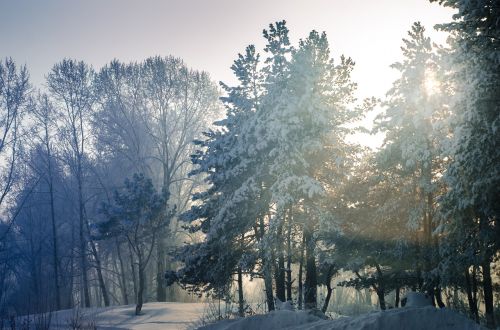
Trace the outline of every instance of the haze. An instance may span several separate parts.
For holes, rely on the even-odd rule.
[[[293,43],[307,36],[310,30],[327,31],[334,58],[342,54],[352,57],[356,63],[353,79],[359,84],[359,97],[383,96],[397,75],[388,66],[399,59],[401,40],[414,21],[421,21],[434,41],[444,43],[446,36],[433,30],[435,24],[451,21],[452,10],[421,0],[388,0],[376,1],[354,0],[314,0],[240,1],[222,0],[202,1],[188,0],[160,1],[156,0],[138,1],[109,0],[69,1],[58,0],[38,1],[17,0],[13,1],[0,0],[0,55],[11,56],[18,63],[27,63],[33,84],[40,86],[44,81],[44,77],[55,63],[66,57],[82,60],[98,68],[115,58],[125,61],[140,61],[152,55],[173,55],[183,58],[188,66],[209,72],[215,81],[234,82],[230,67],[238,52],[243,51],[246,45],[255,43],[260,50],[264,43],[260,32],[270,23],[283,19],[287,20]]]

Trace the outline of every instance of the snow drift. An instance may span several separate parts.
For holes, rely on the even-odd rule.
[[[429,301],[421,294],[411,294],[407,297],[408,301],[406,307],[381,311],[376,311],[355,317],[344,317],[332,320],[322,319],[320,313],[314,313],[302,311],[278,310],[265,315],[258,315],[246,318],[233,320],[226,320],[200,328],[204,330],[247,330],[251,329],[262,330],[281,329],[296,330],[300,329],[311,330],[333,329],[338,330],[362,330],[369,329],[398,330],[402,329],[409,330],[451,329],[456,330],[483,329],[481,327],[466,317],[454,311],[445,308],[439,309],[429,305]]]

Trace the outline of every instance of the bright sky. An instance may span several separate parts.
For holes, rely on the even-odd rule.
[[[450,21],[453,11],[423,0],[175,0],[17,0],[0,0],[0,57],[12,56],[18,63],[27,64],[34,84],[40,86],[53,64],[66,57],[84,60],[97,68],[115,58],[125,61],[139,61],[151,55],[173,55],[183,58],[189,67],[208,71],[214,79],[234,83],[230,67],[238,52],[242,52],[246,45],[254,43],[261,49],[264,44],[261,32],[269,23],[283,19],[287,20],[292,42],[296,43],[298,39],[306,37],[310,30],[327,31],[333,56],[337,58],[342,54],[352,57],[357,64],[352,78],[359,84],[359,97],[383,96],[398,75],[388,66],[400,58],[401,39],[405,36],[412,23],[419,19],[424,25],[435,42],[444,43],[446,36],[433,30],[434,24]]]

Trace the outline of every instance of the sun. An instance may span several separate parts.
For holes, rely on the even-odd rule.
[[[439,81],[437,80],[435,71],[431,69],[427,69],[425,72],[424,89],[427,96],[432,96],[438,93],[439,93],[440,87]]]

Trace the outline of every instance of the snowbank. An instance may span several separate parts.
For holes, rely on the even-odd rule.
[[[399,330],[403,329],[408,330],[415,330],[448,329],[458,330],[483,329],[471,320],[462,315],[447,309],[438,309],[431,306],[423,307],[407,307],[369,313],[356,317],[345,317],[333,320],[325,320],[311,314],[301,311],[296,312],[285,310],[275,311],[265,315],[259,315],[237,320],[227,320],[211,325],[199,328],[205,330],[249,330],[253,329],[260,330],[282,329],[295,330],[303,329],[308,330],[324,330],[328,329],[337,330],[361,330],[370,329]]]
[[[451,310],[443,309],[437,309],[432,306],[420,306],[428,304],[426,298],[418,295],[414,296],[408,295],[406,305],[415,306],[368,313],[357,317],[345,317],[332,320],[325,320],[320,312],[316,314],[303,311],[292,311],[286,303],[281,306],[282,310],[272,312],[265,315],[258,315],[241,319],[226,320],[200,328],[206,330],[269,330],[273,329],[302,330],[324,330],[328,329],[351,330],[373,329],[396,330],[417,330],[452,329],[456,330],[481,329],[477,324],[465,317]],[[97,325],[98,329],[117,330],[129,329],[144,330],[193,329],[205,312],[206,306],[200,303],[146,303],[143,308],[143,313],[139,316],[134,315],[135,309],[134,305],[86,309],[81,310],[83,324],[92,323]],[[68,323],[74,316],[74,311],[70,310],[53,312],[51,329],[68,329]],[[19,320],[19,325],[23,322]]]
[[[258,330],[271,329],[291,329],[298,325],[303,327],[299,327],[299,329],[307,329],[305,326],[312,324],[321,320],[320,318],[311,314],[301,311],[279,310],[281,311],[275,311],[262,315],[257,315],[245,318],[232,320],[225,320],[199,328],[205,330],[236,330],[243,329],[247,330],[254,329]]]

